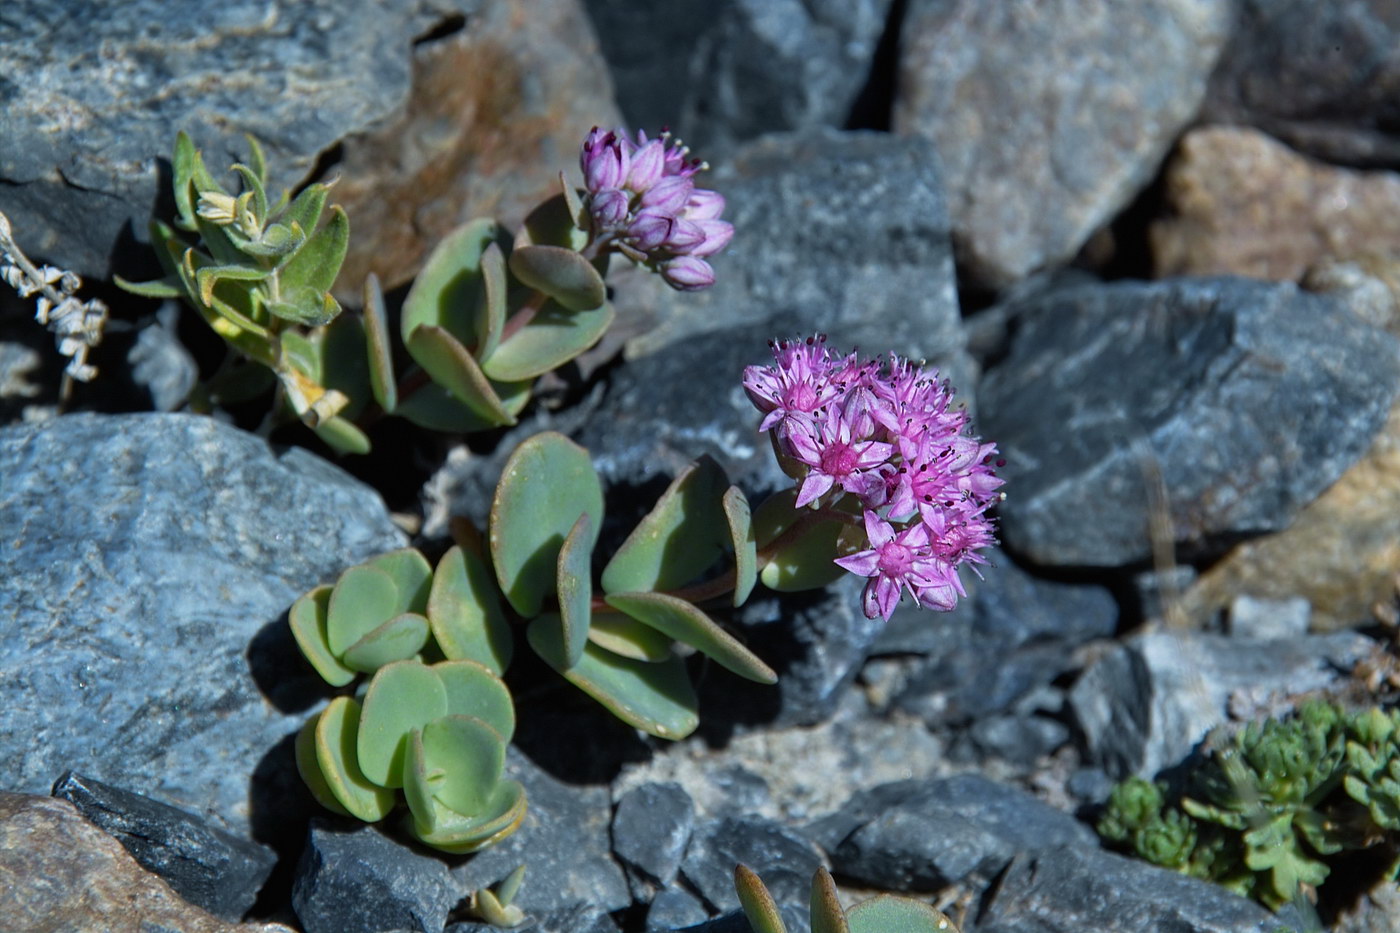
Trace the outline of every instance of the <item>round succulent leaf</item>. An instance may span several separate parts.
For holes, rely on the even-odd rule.
[[[948,917],[928,904],[908,898],[891,895],[879,895],[852,908],[845,916],[850,933],[957,933],[957,929]]]
[[[485,812],[495,786],[500,781],[505,763],[506,745],[501,735],[480,720],[470,716],[448,715],[426,725],[421,733],[427,779],[436,799],[450,809],[467,816],[478,816]]]
[[[615,315],[613,307],[608,302],[587,310],[569,311],[552,299],[523,327],[499,344],[482,364],[483,372],[492,379],[509,382],[532,378],[555,369],[573,359],[598,342],[611,325]]]
[[[332,686],[339,687],[350,683],[355,677],[355,671],[341,664],[330,648],[327,633],[327,613],[332,586],[322,584],[296,600],[288,614],[290,628],[301,652],[321,677]]]
[[[420,325],[407,340],[408,351],[432,379],[489,424],[494,426],[513,425],[516,421],[497,395],[491,381],[482,371],[477,361],[450,332],[434,325]]]
[[[570,311],[582,311],[602,306],[606,297],[606,287],[602,278],[592,264],[580,253],[564,247],[547,245],[524,245],[513,250],[509,259],[509,269],[521,283],[546,294]]]
[[[678,474],[649,513],[643,518],[615,553],[602,573],[601,584],[606,593],[632,592],[675,589],[693,581],[716,563],[730,537],[722,500],[727,484],[723,471],[713,459],[705,455]]]
[[[371,680],[365,696],[357,744],[360,767],[371,781],[384,787],[401,787],[406,743],[410,732],[447,713],[446,691],[439,675],[416,659],[391,663],[379,669]]]
[[[546,614],[532,621],[527,628],[527,639],[536,653],[567,680],[592,697],[625,723],[658,737],[676,740],[688,736],[698,725],[698,702],[683,662],[678,656],[652,663],[622,657],[589,643],[576,665],[567,668],[560,622],[557,615]]]
[[[567,662],[571,666],[577,663],[588,637],[592,597],[591,558],[593,541],[597,538],[591,515],[585,513],[580,515],[561,546],[557,560],[557,595]]]
[[[608,594],[605,598],[607,604],[648,625],[675,640],[692,646],[725,668],[747,679],[766,684],[776,683],[777,675],[773,670],[693,604],[672,595],[652,592]]]
[[[367,435],[352,422],[336,414],[320,421],[312,429],[319,438],[338,453],[363,455],[371,451],[371,443]]]
[[[672,640],[654,629],[626,615],[614,612],[595,612],[592,616],[588,634],[589,640],[599,647],[626,658],[651,662],[663,661],[672,656]]]
[[[387,413],[392,413],[397,406],[397,384],[393,364],[388,321],[383,292],[377,276],[371,272],[367,277],[363,287],[363,311],[366,353],[371,390],[378,405]]]
[[[811,933],[851,933],[847,923],[845,914],[841,906],[834,880],[824,867],[819,867],[813,878],[810,896],[810,921]]]
[[[348,649],[342,657],[344,663],[357,671],[371,673],[390,663],[415,657],[427,642],[429,634],[428,619],[415,613],[404,613],[391,619],[364,636]]]
[[[744,913],[755,933],[787,933],[778,908],[771,894],[757,874],[741,863],[735,866],[735,889]]]
[[[392,577],[381,569],[362,563],[347,569],[337,581],[329,598],[327,614],[327,634],[329,647],[333,654],[340,657],[354,643],[400,612],[398,589]]]
[[[789,592],[825,587],[843,576],[847,572],[833,561],[842,554],[838,544],[844,526],[842,522],[831,520],[811,526],[804,533],[781,548],[766,555],[767,560],[758,573],[765,586],[780,592]],[[764,501],[753,515],[752,526],[755,539],[759,549],[765,548],[802,516],[804,511],[795,509],[796,490],[783,490]]]
[[[319,713],[306,722],[299,731],[294,743],[295,761],[300,776],[315,800],[322,806],[338,814],[346,816],[350,815],[331,790],[317,760],[315,731],[320,715]]]
[[[431,325],[443,328],[462,344],[474,342],[477,332],[476,318],[482,303],[481,261],[484,253],[491,244],[496,243],[502,248],[508,247],[509,241],[494,220],[478,218],[458,228],[441,241],[431,253],[406,296],[401,313],[401,334],[406,345],[419,326]]]
[[[402,776],[402,787],[414,824],[420,832],[431,832],[437,829],[439,812],[443,809],[435,801],[423,747],[421,729],[413,729],[407,737]]]
[[[506,684],[484,665],[469,660],[442,661],[430,667],[438,675],[446,692],[448,715],[466,715],[482,721],[496,732],[505,743],[513,737],[515,726],[515,715],[512,697]]]
[[[595,537],[602,520],[603,500],[601,484],[587,451],[558,432],[542,432],[526,440],[513,452],[505,466],[493,498],[490,521],[489,540],[492,561],[500,588],[513,608],[524,617],[537,616],[546,597],[554,595],[559,548],[582,514],[591,516]],[[589,549],[596,543],[596,537],[586,542]]]
[[[419,825],[415,815],[412,828],[423,842],[440,850],[456,854],[470,853],[497,843],[518,829],[527,814],[527,801],[523,786],[517,781],[509,780],[498,783],[483,814],[476,817],[462,816],[434,799],[430,802],[435,812],[435,826],[430,831]]]
[[[566,198],[562,193],[542,202],[529,213],[515,236],[514,248],[536,245],[551,245],[577,251],[584,249],[588,244],[589,234],[575,223]]]
[[[421,552],[414,548],[402,548],[378,556],[368,561],[366,565],[382,571],[394,581],[398,596],[396,612],[424,614],[427,608],[434,570]]]
[[[444,656],[449,659],[468,659],[481,663],[498,675],[505,672],[513,654],[513,636],[501,605],[500,594],[492,574],[480,557],[455,545],[441,558],[433,577],[427,607],[427,613],[433,636]]]
[[[389,813],[397,799],[392,791],[369,780],[363,772],[358,761],[357,738],[361,722],[361,706],[355,699],[343,696],[334,698],[318,718],[315,733],[316,760],[331,792],[348,813],[360,819],[371,822],[381,819]]]
[[[735,569],[735,584],[732,596],[732,605],[738,607],[746,601],[757,582],[758,574],[756,555],[756,543],[752,527],[750,509],[747,499],[737,486],[729,486],[722,498],[722,507],[730,535],[730,542],[733,549]]]
[[[393,413],[421,427],[446,433],[474,433],[498,426],[495,421],[481,416],[457,399],[446,389],[434,383],[428,383],[399,401]],[[533,379],[514,383],[491,382],[491,386],[504,408],[512,417],[520,412],[529,401]]]

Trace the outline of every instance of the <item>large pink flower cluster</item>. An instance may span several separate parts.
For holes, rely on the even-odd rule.
[[[892,353],[886,363],[832,354],[821,335],[802,341],[773,343],[775,365],[747,367],[743,386],[764,416],[760,430],[772,431],[774,446],[789,472],[800,477],[796,506],[826,507],[849,495],[857,501],[869,547],[836,560],[841,567],[869,579],[862,599],[866,616],[889,618],[905,590],[920,606],[950,611],[965,592],[958,576],[958,565],[986,563],[979,550],[995,543],[988,509],[1001,498],[995,447],[967,434],[968,414],[952,404],[953,391],[945,380]]]
[[[587,207],[595,238],[601,238],[628,257],[660,273],[669,284],[680,290],[699,290],[715,283],[714,271],[705,259],[722,249],[733,236],[732,224],[719,219],[725,205],[724,197],[714,191],[697,187],[692,178],[706,166],[701,160],[688,158],[689,151],[664,132],[658,139],[648,139],[644,131],[638,131],[635,143],[620,130],[604,131],[594,127],[582,147],[581,163],[588,195]]]

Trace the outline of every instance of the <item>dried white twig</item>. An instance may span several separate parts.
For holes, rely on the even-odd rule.
[[[89,382],[96,374],[96,368],[87,362],[88,351],[100,344],[108,317],[108,307],[97,298],[80,301],[74,296],[82,284],[81,278],[74,273],[49,266],[36,267],[19,248],[13,238],[9,219],[0,211],[0,276],[23,298],[36,297],[36,320],[55,334],[59,352],[71,360],[65,370],[62,394],[65,401],[71,391],[71,380]]]

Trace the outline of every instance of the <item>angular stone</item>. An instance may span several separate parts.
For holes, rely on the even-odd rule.
[[[691,926],[684,927],[679,933],[752,933],[752,926],[742,911],[737,909],[714,918]],[[807,903],[805,895],[800,908],[795,901],[782,901],[778,903],[779,913],[785,928],[790,931],[795,930],[799,931],[808,929],[808,911],[804,908]]]
[[[1254,126],[1304,152],[1328,161],[1359,166],[1394,166],[1400,159],[1400,138],[1395,134],[1400,108],[1394,89],[1400,81],[1400,62],[1393,53],[1400,40],[1400,12],[1391,0],[1354,0],[1344,3],[1317,3],[1312,0],[1243,0],[1238,4],[1232,37],[1222,53],[1202,107],[1202,121]]]
[[[1094,848],[1065,846],[1018,855],[990,894],[971,929],[979,933],[1080,933],[1091,930],[1113,930],[1122,933],[1156,933],[1167,930],[1182,933],[1277,933],[1288,928],[1280,919],[1257,904],[1215,885],[1141,861]]]
[[[636,787],[618,799],[611,826],[612,850],[627,871],[632,885],[634,899],[639,900],[638,887],[656,886],[665,887],[674,880],[694,825],[694,803],[688,794],[676,783],[653,783]]]
[[[974,876],[983,881],[1000,871],[1016,854],[1054,845],[1096,845],[1096,837],[1087,826],[1022,791],[972,773],[933,781],[905,781],[874,788],[855,795],[842,810],[811,825],[808,833],[830,853],[834,872],[888,891],[932,891]]]
[[[1234,274],[1267,279],[1298,280],[1312,264],[1329,257],[1346,259],[1367,255],[1393,255],[1400,251],[1400,176],[1392,172],[1362,172],[1328,166],[1301,155],[1256,130],[1233,127],[1207,127],[1191,131],[1182,139],[1166,173],[1165,216],[1153,221],[1149,231],[1155,272],[1157,276]]]
[[[529,915],[520,926],[510,928],[515,933],[616,933],[620,929],[608,913],[596,907],[588,905],[579,905],[575,907]],[[501,928],[486,923],[458,922],[449,925],[444,933],[497,933]]]
[[[1133,773],[1150,779],[1184,759],[1211,728],[1228,720],[1246,720],[1273,713],[1291,698],[1334,686],[1358,660],[1368,655],[1373,642],[1358,633],[1347,632],[1272,640],[1236,639],[1202,632],[1149,632],[1113,646],[1088,667],[1069,692],[1069,706],[1085,738],[1090,759],[1118,780]]]
[[[647,933],[662,933],[705,922],[708,916],[703,904],[698,898],[681,888],[671,887],[660,892],[652,901],[647,912],[646,923]]]
[[[277,859],[272,850],[218,829],[197,816],[140,795],[68,772],[55,783],[52,795],[69,801],[90,821],[117,839],[140,865],[163,879],[185,900],[225,919],[240,920],[253,906]]]
[[[653,131],[667,124],[711,161],[738,142],[770,132],[818,126],[840,127],[867,118],[862,96],[872,78],[872,63],[892,5],[891,0],[847,0],[837,3],[802,0],[719,0],[704,4],[667,2],[638,4],[629,0],[585,0],[617,87],[617,100],[630,124]]]
[[[54,930],[102,930],[116,933],[173,930],[183,933],[293,933],[281,924],[235,923],[222,920],[182,900],[164,881],[144,870],[116,840],[81,816],[69,801],[0,791],[0,889],[5,892],[4,928],[15,933],[37,933]]]
[[[1131,3],[1067,0],[1031,3],[985,3],[980,0],[911,0],[901,31],[899,89],[894,111],[895,131],[929,137],[943,164],[959,260],[976,280],[998,288],[1073,257],[1094,230],[1110,219],[1151,179],[1178,132],[1196,115],[1212,67],[1228,33],[1231,5],[1227,0],[1150,0]]]
[[[1091,284],[1050,291],[1018,303],[1019,327],[1007,356],[984,379],[979,392],[984,436],[997,442],[1006,461],[1007,498],[1000,509],[1002,539],[1009,549],[1045,565],[1118,566],[1148,559],[1152,477],[1158,474],[1165,490],[1164,512],[1172,538],[1189,556],[1214,557],[1241,537],[1282,529],[1368,449],[1400,389],[1400,358],[1394,338],[1359,319],[1339,298],[1300,292],[1296,286],[1234,279],[1189,279],[1155,283]]]
[[[526,876],[514,903],[531,916],[589,906],[608,912],[628,906],[632,900],[624,872],[614,859],[609,837],[610,799],[606,787],[568,785],[541,769],[512,746],[508,751],[506,777],[522,782],[526,790],[529,810],[520,828],[505,840],[482,851],[451,871],[464,892],[496,884],[522,863],[526,866]]]
[[[377,826],[334,817],[315,817],[312,822],[292,892],[292,904],[306,933],[379,933],[386,930],[438,933],[444,929],[448,914],[467,893],[453,879],[445,862],[390,838]]]
[[[78,414],[0,431],[0,575],[6,580],[0,631],[0,785],[46,793],[55,777],[69,768],[116,786],[135,788],[183,809],[214,816],[242,834],[252,824],[260,840],[285,831],[288,818],[302,812],[308,799],[282,745],[327,688],[300,658],[284,618],[295,598],[348,566],[405,543],[376,492],[304,449],[273,451],[263,440],[201,416],[152,414],[110,416]]]
[[[777,902],[796,904],[805,921],[812,875],[822,863],[821,857],[808,840],[780,823],[756,817],[716,819],[697,828],[681,869],[683,878],[713,910],[728,911],[740,907],[733,879],[734,867],[742,862],[759,875]]]

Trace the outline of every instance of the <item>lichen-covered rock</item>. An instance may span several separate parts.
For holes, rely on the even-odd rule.
[[[1228,0],[1146,0],[1124,4],[1102,0],[1017,0],[990,4],[979,0],[911,0],[903,25],[894,126],[898,133],[928,136],[941,157],[959,259],[977,280],[997,288],[1068,259],[1153,176],[1177,133],[1194,117],[1216,58],[1227,36],[1231,6]]]
[[[284,619],[296,597],[355,563],[404,544],[377,493],[305,450],[274,451],[263,440],[203,416],[150,414],[111,416],[82,414],[0,430],[0,643],[0,786],[42,793],[67,769],[219,819],[238,831],[277,829],[287,807],[302,808],[300,781],[277,746],[301,725],[306,710],[323,695],[324,685],[301,660]]]

